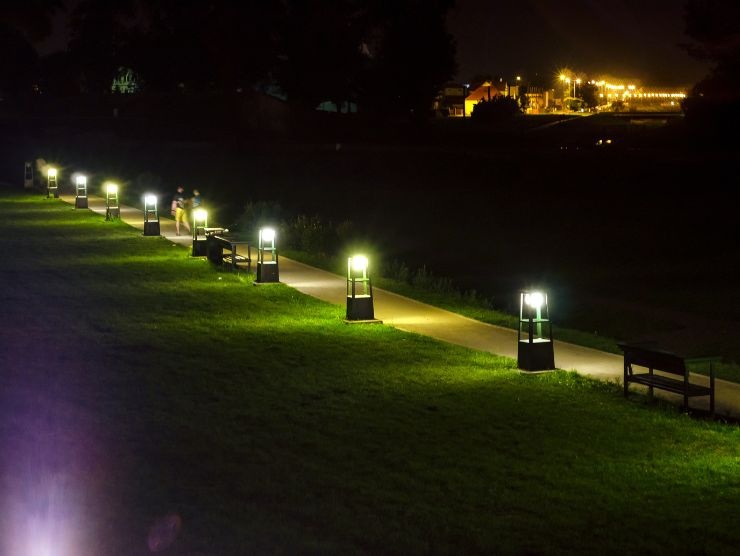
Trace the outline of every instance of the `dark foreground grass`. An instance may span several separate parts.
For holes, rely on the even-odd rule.
[[[0,216],[8,233],[1,239],[2,271],[1,419],[0,552],[20,554],[23,547],[48,541],[72,554],[146,554],[148,541],[166,543],[167,532],[181,522],[180,536],[164,554],[346,553],[631,554],[735,554],[740,538],[736,523],[740,481],[740,435],[736,427],[691,419],[668,407],[650,406],[639,398],[624,402],[617,387],[561,372],[534,376],[519,375],[511,361],[380,326],[354,327],[341,324],[342,308],[321,303],[283,286],[254,288],[251,279],[218,272],[178,247],[61,203],[5,193],[0,199]],[[151,528],[158,518],[170,515],[169,527]]]

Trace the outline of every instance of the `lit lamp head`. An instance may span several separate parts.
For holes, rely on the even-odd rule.
[[[152,207],[156,208],[157,202],[157,196],[152,194],[146,194],[145,197],[145,203],[148,207]]]
[[[77,175],[76,178],[76,185],[79,187],[85,187],[87,182],[87,179],[85,175]]]
[[[544,295],[540,292],[533,292],[529,293],[526,293],[524,299],[525,304],[536,310],[540,310],[544,302]]]
[[[365,276],[367,272],[368,266],[368,260],[366,256],[362,255],[356,255],[349,258],[349,265],[351,277],[359,275],[360,276]]]
[[[261,240],[265,243],[272,243],[275,241],[276,233],[273,228],[262,228],[260,231],[260,236]]]
[[[201,223],[205,224],[207,220],[207,211],[204,209],[196,209],[193,213],[195,223],[197,224]]]
[[[118,185],[112,182],[107,182],[105,188],[106,192],[108,196],[116,195],[118,192]]]
[[[49,167],[47,171],[47,174],[48,178],[53,179],[55,179],[57,176],[57,169],[53,167]]]

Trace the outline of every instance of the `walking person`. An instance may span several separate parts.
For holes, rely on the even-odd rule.
[[[198,189],[194,189],[193,192],[193,196],[191,199],[191,206],[193,210],[202,207],[202,198],[200,193]]]
[[[184,189],[182,186],[178,186],[177,190],[173,198],[171,208],[171,213],[175,218],[176,235],[180,236],[180,223],[182,223],[189,234],[191,230],[188,222],[186,206],[187,202],[184,193]]]

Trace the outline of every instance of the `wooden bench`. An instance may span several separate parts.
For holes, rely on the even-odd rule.
[[[233,238],[222,235],[214,234],[207,235],[207,259],[216,264],[228,264],[233,272],[242,269],[246,265],[247,272],[251,272],[251,247],[249,241],[239,241]],[[246,253],[243,252],[246,245]],[[228,254],[223,253],[228,250]]]
[[[689,397],[709,396],[710,414],[714,415],[715,399],[715,383],[714,372],[712,363],[720,358],[716,357],[687,357],[662,349],[655,344],[646,342],[640,343],[630,343],[625,342],[617,344],[624,354],[624,396],[627,397],[630,382],[647,386],[652,398],[654,388],[660,389],[675,393],[683,396],[683,411],[689,411]],[[688,365],[694,366],[703,363],[709,363],[709,387],[690,382],[690,373]],[[647,373],[636,373],[633,366],[643,367],[647,369]],[[678,379],[667,375],[674,375],[682,377]],[[657,371],[666,374],[656,374]]]

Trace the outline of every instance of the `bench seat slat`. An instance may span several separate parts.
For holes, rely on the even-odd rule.
[[[646,373],[634,374],[628,377],[629,382],[639,383],[647,386],[651,386],[676,393],[683,394],[685,389],[690,397],[709,395],[711,394],[711,388],[691,383],[685,385],[683,381],[677,380],[659,375],[655,374],[651,375]]]

